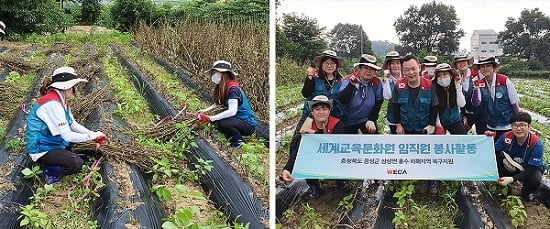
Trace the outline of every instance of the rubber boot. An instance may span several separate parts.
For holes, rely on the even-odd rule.
[[[44,165],[43,170],[45,181],[48,184],[56,184],[60,182],[61,180],[62,175],[61,166],[45,166]]]

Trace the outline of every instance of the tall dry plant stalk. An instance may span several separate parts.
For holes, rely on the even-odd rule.
[[[249,98],[252,108],[260,119],[267,121],[269,117],[269,82],[268,78],[269,70],[269,26],[250,22],[238,22],[221,24],[217,23],[199,22],[192,20],[186,20],[174,27],[168,24],[153,26],[141,23],[134,28],[135,39],[141,46],[145,50],[170,61],[189,72],[192,78],[198,82],[204,82],[205,87],[195,88],[201,93],[210,93],[213,86],[209,78],[202,73],[209,68],[214,61],[222,59],[231,62],[235,71],[239,73],[239,83]]]

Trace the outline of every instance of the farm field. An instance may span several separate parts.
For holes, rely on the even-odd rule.
[[[277,222],[284,228],[393,228],[398,224],[402,227],[407,224],[413,228],[470,228],[474,227],[493,228],[545,228],[550,227],[550,211],[537,201],[524,203],[518,196],[520,192],[519,188],[510,189],[501,187],[494,182],[443,182],[439,195],[435,197],[427,196],[427,188],[423,181],[348,181],[344,190],[337,189],[334,181],[329,180],[321,181],[321,198],[312,200],[307,199],[307,186],[304,181],[297,180],[291,184],[277,183]],[[277,85],[276,95],[277,124],[276,173],[278,177],[288,158],[288,149],[296,123],[300,119],[303,100],[301,93],[302,82]],[[512,79],[520,96],[520,108],[531,113],[534,119],[532,126],[535,133],[544,139],[545,161],[550,163],[550,123],[548,119],[550,105],[547,101],[550,90],[545,80],[517,78]],[[381,110],[378,126],[385,126],[384,133],[389,132],[385,123],[386,100]],[[408,200],[405,205],[398,204],[403,200]],[[527,213],[527,218],[522,214]]]
[[[220,54],[185,64],[199,67],[191,70],[184,68],[182,63],[151,51],[161,47],[139,42],[139,28],[134,35],[112,31],[101,33],[56,34],[49,36],[33,36],[19,42],[0,42],[0,108],[0,153],[2,178],[0,182],[0,197],[6,201],[1,203],[0,224],[9,227],[26,226],[30,228],[97,228],[101,227],[128,228],[183,228],[204,226],[210,228],[266,228],[269,220],[268,155],[268,139],[256,134],[246,139],[248,143],[236,150],[231,149],[227,139],[211,124],[200,126],[192,113],[212,104],[207,98],[213,85],[202,73],[215,59],[231,58],[232,51],[227,51],[227,57]],[[74,151],[90,153],[81,173],[63,177],[61,184],[45,185],[41,168],[31,161],[24,149],[24,137],[25,111],[30,108],[39,94],[38,90],[43,77],[49,76],[55,68],[66,65],[74,67],[81,78],[86,78],[90,82],[80,86],[76,97],[69,102],[73,113],[78,122],[93,130],[100,130],[108,136],[108,141],[101,145],[101,153],[95,151],[95,144],[88,142],[72,145]],[[252,104],[259,104],[266,99],[269,88],[246,93]],[[267,109],[252,106],[260,122],[266,127]],[[241,83],[253,88],[243,67],[237,67],[241,74]],[[267,32],[265,37],[251,38],[250,42],[267,43]],[[256,53],[269,53],[258,44]],[[222,111],[220,106],[208,114]],[[165,65],[158,64],[157,60],[164,60]],[[267,63],[262,71],[267,74]],[[197,34],[185,33],[196,38]],[[234,26],[246,26],[235,22]],[[173,70],[186,74],[175,74]]]

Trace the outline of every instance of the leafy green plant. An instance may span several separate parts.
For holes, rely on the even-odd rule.
[[[196,163],[193,163],[193,164],[195,168],[195,172],[199,175],[205,175],[207,171],[208,172],[212,170],[211,169],[213,168],[212,164],[211,166],[212,160],[205,160],[201,158],[198,158]]]
[[[21,219],[19,226],[23,227],[24,226],[30,227],[33,228],[52,228],[52,224],[49,220],[49,218],[46,214],[35,208],[34,204],[30,204],[22,207],[18,219]]]
[[[300,228],[312,228],[316,229],[325,228],[325,226],[323,226],[324,219],[320,216],[314,208],[310,207],[308,203],[304,203],[306,204],[302,204],[304,211],[303,215],[300,217],[299,222]]]
[[[150,159],[156,163],[151,169],[148,173],[153,173],[152,181],[154,182],[155,181],[161,177],[171,177],[179,172],[179,170],[175,168],[173,168],[169,160],[169,159],[164,156],[160,159],[152,158]]]
[[[250,143],[242,145],[239,154],[238,159],[239,163],[243,165],[248,175],[256,178],[263,182],[267,182],[267,178],[263,177],[266,175],[266,167],[262,163],[262,159],[266,155],[261,153],[266,150],[265,146],[259,143],[248,142]]]
[[[166,185],[154,185],[154,186],[150,188],[151,192],[155,193],[159,199],[159,200],[163,201],[172,199],[172,196],[170,192],[167,188]]]
[[[527,212],[526,214],[525,208],[522,201],[520,197],[513,195],[509,195],[502,201],[501,206],[502,207],[508,210],[508,214],[511,218],[511,222],[514,227],[517,228],[524,225],[527,217]]]
[[[12,139],[8,139],[5,144],[5,149],[8,151],[14,152],[17,151],[22,150],[25,145],[25,143],[23,139],[17,138],[10,138]]]
[[[25,179],[31,179],[38,178],[41,173],[42,175],[42,171],[40,167],[35,165],[35,166],[32,167],[32,169],[26,168],[21,171],[21,172],[24,176]]]
[[[350,194],[346,196],[341,200],[339,201],[338,206],[338,207],[342,207],[346,210],[349,210],[353,208],[353,202],[354,194]]]

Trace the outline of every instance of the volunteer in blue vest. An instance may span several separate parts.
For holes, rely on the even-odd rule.
[[[462,82],[462,88],[466,103],[462,110],[463,121],[466,130],[469,131],[471,127],[475,125],[475,130],[477,134],[482,134],[486,131],[487,127],[485,116],[480,110],[479,105],[478,107],[472,106],[472,96],[474,89],[474,85],[473,80],[478,80],[478,71],[470,68],[473,63],[473,57],[466,55],[468,54],[460,53],[454,56],[452,65],[454,69],[456,69]]]
[[[427,79],[432,80],[435,76],[435,67],[437,64],[438,59],[437,58],[436,56],[425,56],[423,59],[421,66],[421,73],[422,77]]]
[[[412,55],[407,55],[401,59],[402,78],[397,81],[394,88],[391,99],[397,134],[434,134],[436,129],[436,122],[438,111],[438,99],[435,90],[433,89],[431,80],[420,76],[420,65],[418,59]],[[428,181],[429,193],[433,195],[438,194],[438,181]]]
[[[499,138],[500,135],[510,130],[512,125],[509,122],[511,115],[520,111],[519,102],[519,97],[513,84],[508,77],[497,72],[500,65],[494,55],[482,55],[477,62],[473,64],[472,68],[479,71],[479,79],[474,82],[474,89],[472,103],[475,106],[479,106],[486,118],[488,131],[495,134],[495,140]]]
[[[382,68],[384,69],[383,88],[383,96],[385,100],[390,100],[392,96],[392,90],[397,80],[401,78],[401,61],[400,63],[401,58],[400,54],[396,51],[391,51],[386,54],[384,62]],[[393,107],[391,102],[388,102],[386,113],[386,119],[390,129],[390,134],[396,134],[396,127],[394,122],[393,113]]]
[[[212,122],[217,124],[218,129],[228,138],[232,148],[240,148],[244,143],[243,136],[253,135],[257,121],[253,111],[250,106],[246,95],[239,85],[236,81],[238,74],[232,70],[230,62],[219,60],[213,63],[212,67],[204,72],[211,80],[215,85],[212,94],[214,104],[209,107],[199,111],[197,116],[201,124]],[[209,116],[202,113],[210,110],[220,105],[227,109],[217,114]]]
[[[426,78],[420,77],[420,65],[418,59],[412,55],[407,55],[401,59],[403,77],[397,81],[393,90],[391,99],[397,134],[433,134],[435,131],[435,127],[438,109],[437,108],[438,102],[436,94],[432,88],[432,82]]]
[[[347,117],[343,120],[347,134],[357,134],[359,130],[363,134],[372,134],[377,133],[377,127],[376,125],[383,100],[383,94],[382,82],[375,74],[375,72],[382,69],[376,65],[377,60],[374,56],[367,54],[363,54],[360,58],[359,63],[354,63],[354,68],[359,68],[356,72],[357,75],[353,74],[343,80],[338,99],[341,103],[345,105]]]
[[[51,77],[45,78],[42,84],[41,91],[42,96],[32,108],[29,113],[26,120],[26,148],[32,160],[43,165],[45,179],[48,184],[58,183],[63,175],[67,175],[76,173],[80,171],[84,161],[77,155],[68,149],[69,143],[75,143],[96,140],[96,142],[101,142],[106,139],[105,135],[100,131],[94,132],[81,125],[75,120],[67,103],[66,100],[75,96],[77,83],[88,82],[87,80],[79,78],[72,67],[61,67],[55,69]]]
[[[331,115],[341,119],[345,117],[345,113],[343,105],[337,100],[340,90],[343,78],[342,74],[338,71],[344,64],[344,60],[336,55],[336,52],[329,50],[325,50],[321,55],[314,58],[314,64],[316,68],[308,68],[307,73],[302,90],[302,94],[306,101],[310,101],[314,97],[318,95],[324,95],[333,100],[333,110],[331,110]],[[310,112],[308,104],[304,104],[303,116],[308,116]]]
[[[462,90],[461,80],[456,72],[450,65],[446,63],[436,65],[435,72],[436,76],[433,80],[433,86],[436,92],[438,100],[438,116],[443,128],[453,134],[467,134],[463,124],[461,115],[460,108],[464,106],[466,102]]]
[[[520,181],[523,183],[522,192],[522,196],[525,201],[529,201],[533,199],[533,194],[539,186],[546,166],[543,157],[543,144],[540,138],[530,131],[531,118],[529,114],[524,112],[521,112],[512,114],[509,121],[511,124],[512,130],[501,135],[495,144],[495,150],[497,161],[497,165],[499,176],[498,183],[504,186],[515,181]]]
[[[305,134],[341,134],[345,131],[343,123],[337,118],[330,115],[330,112],[333,107],[333,100],[323,95],[315,96],[311,101],[308,102],[313,118],[313,122],[309,128],[301,130],[299,135],[298,142],[301,140],[301,136]],[[293,181],[292,173],[297,155],[298,148],[290,148],[289,158],[281,174],[281,178],[284,182],[289,183]],[[309,198],[314,199],[318,198],[320,195],[320,189],[318,180],[314,179],[306,179],[309,189]]]
[[[302,95],[305,99],[303,107],[302,116],[298,123],[289,147],[292,150],[297,150],[299,142],[297,140],[299,132],[302,128],[306,129],[310,128],[312,122],[312,118],[308,118],[311,112],[307,102],[316,96],[320,95],[324,95],[333,101],[333,108],[331,111],[331,115],[340,119],[345,117],[344,109],[343,105],[337,100],[343,77],[339,70],[344,64],[344,60],[340,57],[338,57],[335,51],[330,50],[326,50],[320,55],[315,57],[313,61],[315,68],[308,68],[306,71],[306,76],[304,80],[304,84],[302,90]]]

